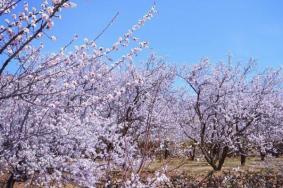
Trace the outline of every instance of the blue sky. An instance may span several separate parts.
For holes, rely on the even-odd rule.
[[[168,62],[180,64],[190,63],[197,63],[201,58],[208,57],[212,62],[216,62],[227,59],[227,55],[231,54],[234,60],[245,62],[251,57],[256,59],[260,67],[278,67],[283,64],[283,0],[179,0],[158,0],[157,5],[158,13],[151,22],[149,22],[137,33],[138,37],[149,41],[153,52],[166,58]],[[104,27],[118,10],[120,15],[111,27],[98,42],[100,46],[108,46],[114,42],[117,38],[131,27],[149,8],[153,4],[153,0],[73,0],[78,5],[75,9],[65,10],[62,15],[62,20],[56,20],[52,33],[56,35],[57,42],[47,42],[47,50],[52,51],[59,48],[59,46],[67,42],[76,32],[82,40],[85,37],[94,38]]]

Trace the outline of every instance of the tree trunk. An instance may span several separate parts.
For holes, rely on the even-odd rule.
[[[266,154],[261,152],[260,151],[261,161],[264,161],[265,159]]]
[[[15,182],[13,173],[12,173],[9,178],[7,183],[6,188],[13,188],[14,186],[14,184]]]
[[[212,167],[214,171],[219,171],[221,170],[227,156],[229,149],[230,148],[226,146],[221,150],[223,151],[219,151],[217,160],[214,160],[204,148],[204,146],[200,146],[201,151],[209,165],[211,165],[211,167]],[[216,157],[215,155],[214,157]],[[218,160],[218,164],[217,162]]]
[[[221,155],[217,166],[214,170],[219,171],[221,170],[227,156],[228,152],[228,148],[226,145],[223,149],[223,151]]]
[[[166,148],[164,152],[164,158],[167,159],[169,155],[169,152],[167,148]]]
[[[245,166],[246,160],[246,155],[242,154],[241,153],[240,158],[241,166]]]
[[[169,155],[169,151],[168,144],[166,141],[164,144],[164,159],[167,159]]]
[[[193,147],[191,159],[193,162],[195,159],[195,154],[196,146],[195,145],[191,146]]]

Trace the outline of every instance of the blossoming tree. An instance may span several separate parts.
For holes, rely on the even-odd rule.
[[[238,152],[242,157],[242,163],[244,163],[246,154],[247,147],[255,137],[253,135],[262,133],[257,131],[260,126],[263,133],[276,125],[282,128],[282,123],[272,123],[275,114],[279,114],[282,109],[274,100],[278,101],[282,105],[282,88],[282,75],[280,71],[267,71],[262,74],[253,73],[254,67],[253,61],[246,65],[228,63],[226,64],[222,63],[215,65],[209,64],[207,60],[203,60],[202,62],[189,68],[181,71],[180,75],[186,82],[190,89],[188,91],[190,96],[186,102],[185,113],[181,118],[182,127],[189,127],[188,137],[198,143],[199,147],[208,163],[212,166],[214,170],[220,170],[228,154]],[[198,134],[191,134],[195,132]]]
[[[149,104],[153,103],[151,98],[146,99],[149,102],[141,101],[136,102],[132,96],[141,95],[141,100],[150,93],[159,92],[161,87],[157,79],[157,85],[153,84],[156,76],[130,69],[133,58],[142,50],[147,47],[147,42],[140,41],[133,35],[136,30],[143,26],[146,21],[150,20],[155,12],[154,7],[135,25],[109,48],[98,47],[94,40],[87,40],[73,51],[67,51],[68,44],[59,51],[46,57],[42,55],[41,50],[42,46],[37,47],[33,45],[32,41],[37,40],[43,35],[45,30],[51,29],[53,25],[52,19],[56,18],[61,9],[75,6],[67,0],[51,1],[43,1],[39,10],[19,1],[8,1],[1,1],[0,13],[4,17],[12,16],[12,20],[6,17],[6,25],[1,26],[0,44],[1,56],[5,60],[1,63],[0,76],[0,127],[1,131],[0,144],[0,174],[10,174],[6,185],[11,187],[18,180],[32,185],[57,186],[69,183],[84,186],[93,187],[99,182],[107,183],[110,170],[136,168],[131,173],[138,173],[144,162],[145,158],[138,164],[134,164],[133,156],[139,156],[140,152],[135,141],[137,134],[130,134],[130,130],[126,131],[128,121],[133,121],[144,113]],[[110,56],[121,48],[127,48],[130,42],[137,44],[126,54],[115,60]],[[123,181],[129,185],[137,180],[136,175],[132,176],[126,173]],[[7,69],[9,63],[16,63],[17,70],[11,74]],[[15,7],[23,5],[23,11],[18,14],[14,14]],[[146,130],[144,122],[139,122],[138,132]],[[162,78],[162,68],[158,68],[157,72],[161,71],[158,78]],[[131,104],[124,103],[128,96]],[[141,94],[137,92],[139,87],[143,88]],[[125,112],[123,108],[131,109]],[[135,112],[137,117],[131,117]]]

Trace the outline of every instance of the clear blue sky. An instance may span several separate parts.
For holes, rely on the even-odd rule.
[[[251,57],[255,58],[261,67],[278,67],[283,64],[283,0],[174,0],[160,0],[155,3],[157,3],[158,14],[137,33],[138,37],[149,41],[154,52],[174,63],[197,63],[202,57],[207,57],[213,61],[225,60],[228,54],[232,54],[233,59],[239,61],[246,61]],[[62,20],[56,21],[53,31],[57,38],[57,42],[48,42],[47,49],[51,51],[58,48],[62,44],[66,43],[76,32],[82,40],[85,37],[94,38],[104,27],[118,10],[120,15],[113,25],[98,42],[102,46],[106,46],[112,44],[117,38],[131,27],[148,9],[153,4],[153,0],[73,0],[78,6],[74,9],[64,11]]]

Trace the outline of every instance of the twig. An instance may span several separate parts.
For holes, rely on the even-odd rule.
[[[120,12],[117,12],[114,17],[110,20],[106,26],[94,39],[94,41],[98,40],[105,32],[114,22],[117,17],[118,17],[119,13]]]

